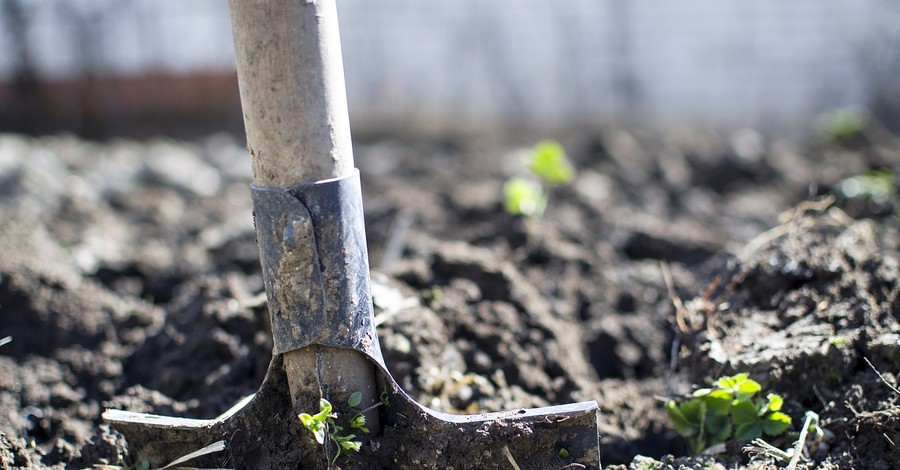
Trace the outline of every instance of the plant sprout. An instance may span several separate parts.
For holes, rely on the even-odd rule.
[[[543,183],[550,185],[562,184],[571,181],[574,176],[574,170],[567,160],[564,148],[558,142],[550,140],[544,140],[536,144],[532,149],[527,164],[528,169],[535,175],[540,178]]]
[[[521,178],[511,178],[504,185],[504,190],[503,207],[506,212],[515,215],[523,215],[531,217],[536,217],[542,215],[547,205],[547,198],[542,187],[539,183]]]
[[[892,171],[885,169],[874,169],[846,178],[839,183],[836,188],[836,195],[843,200],[861,199],[870,201],[876,204],[886,204],[895,192],[895,179]]]
[[[344,434],[344,427],[336,423],[338,415],[332,412],[333,408],[329,401],[324,398],[320,399],[319,412],[313,415],[302,413],[297,416],[304,427],[312,433],[316,442],[321,445],[326,445],[326,438],[335,444],[337,451],[332,461],[332,466],[341,455],[359,451],[362,443],[356,439],[356,434]],[[369,433],[366,423],[365,415],[361,412],[357,412],[349,421],[348,426],[352,429],[357,429],[364,433]],[[354,392],[348,400],[348,405],[352,408],[360,404],[362,396],[361,392]]]
[[[530,217],[538,217],[542,215],[548,204],[548,198],[547,194],[552,187],[570,182],[574,176],[574,169],[568,161],[564,149],[557,141],[545,140],[536,144],[526,155],[524,164],[530,174],[531,178],[512,177],[505,183],[503,193],[503,207],[506,212],[515,215],[524,215]]]
[[[701,389],[694,392],[690,398],[677,405],[675,401],[669,401],[666,405],[668,416],[676,431],[688,440],[694,452],[698,454],[709,447],[733,439],[744,441],[749,441],[760,437],[764,434],[770,436],[777,436],[785,432],[791,423],[791,418],[782,412],[783,398],[771,392],[763,399],[756,396],[761,390],[760,383],[748,378],[746,372],[732,376],[723,377],[714,382],[714,388]]]
[[[816,120],[816,126],[820,132],[829,140],[834,141],[847,141],[861,134],[866,124],[866,117],[860,109],[855,107],[843,107],[820,115]]]

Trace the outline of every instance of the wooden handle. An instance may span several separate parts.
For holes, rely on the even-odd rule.
[[[255,185],[261,187],[289,189],[299,184],[349,176],[354,168],[335,0],[229,0],[242,108]],[[313,345],[284,353],[283,360],[295,412],[317,410],[320,397],[326,396],[336,403],[345,403],[354,392],[362,392],[364,407],[379,402],[373,365],[358,351]],[[380,432],[378,412],[373,409],[366,414],[368,425],[375,435]],[[320,468],[330,468],[328,455],[320,464]]]
[[[341,177],[349,174],[354,168],[335,0],[229,0],[233,32],[237,71],[249,152],[252,158],[254,182],[259,187],[289,188],[301,183]]]

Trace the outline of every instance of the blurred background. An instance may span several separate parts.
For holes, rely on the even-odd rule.
[[[611,0],[342,0],[338,1],[349,106],[355,136],[445,137],[514,132],[591,132],[613,124],[660,129],[687,126],[729,132],[748,127],[776,137],[801,137],[810,132],[817,116],[841,108],[855,109],[895,130],[900,126],[900,2],[885,0],[761,0],[728,3],[720,0],[646,1]],[[189,137],[222,130],[243,133],[226,0],[0,0],[0,132],[47,133],[70,131],[89,138],[171,136]]]

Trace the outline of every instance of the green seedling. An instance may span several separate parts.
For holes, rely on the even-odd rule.
[[[850,200],[866,200],[879,205],[887,203],[895,193],[896,189],[894,175],[892,171],[885,169],[875,169],[851,176],[841,181],[835,188],[834,193],[842,202]]]
[[[527,162],[527,166],[530,172],[537,176],[544,183],[550,185],[564,184],[570,182],[574,176],[574,170],[568,161],[563,146],[557,142],[550,140],[546,140],[538,143],[534,146]]]
[[[734,433],[734,439],[742,441],[748,441],[760,437],[764,434],[770,436],[777,436],[787,430],[791,423],[791,418],[780,411],[784,400],[779,395],[770,393],[765,402],[757,400],[739,401],[733,406],[730,413],[735,426]]]
[[[777,436],[785,432],[791,424],[791,418],[780,411],[784,400],[779,395],[771,393],[764,399],[756,397],[761,389],[760,383],[748,378],[748,374],[742,373],[733,376],[723,377],[715,381],[713,388],[706,388],[695,391],[690,398],[679,404],[672,400],[666,403],[667,413],[676,431],[688,440],[694,452],[698,454],[710,446],[722,443],[732,439],[747,441],[766,435]]]
[[[365,426],[366,422],[366,417],[360,412],[358,412],[350,419],[349,424],[350,428],[354,429],[358,429],[365,433],[370,433],[369,429]]]
[[[568,161],[563,147],[556,141],[546,140],[538,143],[527,153],[524,164],[530,174],[530,178],[512,177],[504,184],[503,204],[504,210],[513,215],[522,215],[530,217],[539,217],[547,207],[549,191],[556,186],[570,182],[574,176],[574,169]]]
[[[816,120],[816,126],[821,134],[828,140],[838,142],[847,142],[859,135],[863,132],[866,122],[866,118],[864,114],[860,109],[853,107],[844,107],[820,115]]]
[[[333,407],[329,401],[323,398],[320,401],[319,412],[314,415],[302,412],[298,417],[304,427],[312,433],[316,442],[321,445],[326,445],[326,438],[335,445],[336,452],[332,462],[332,466],[341,455],[359,451],[362,443],[356,440],[356,434],[344,434],[345,428],[337,423],[338,415],[333,412]],[[352,429],[356,429],[364,433],[369,433],[366,423],[365,415],[361,412],[357,412],[348,422],[348,426]],[[354,392],[348,400],[348,404],[352,409],[360,404],[362,396],[361,392]]]
[[[542,187],[539,183],[521,178],[511,178],[504,185],[504,194],[503,207],[506,212],[515,215],[524,215],[530,217],[538,217],[542,215],[547,205],[547,198]]]
[[[380,404],[384,405],[385,406],[389,406],[390,404],[390,393],[386,385],[385,385],[379,397]]]

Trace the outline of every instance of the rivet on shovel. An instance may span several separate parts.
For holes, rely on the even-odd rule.
[[[372,435],[382,435],[379,446],[337,461],[342,468],[600,468],[596,402],[463,416],[437,412],[419,405],[400,389],[385,366],[373,322],[359,174],[353,164],[335,0],[230,0],[238,77],[254,180],[252,191],[256,227],[274,339],[274,355],[260,390],[214,420],[198,420],[107,410],[102,416],[126,437],[132,456],[158,466],[224,439],[227,451],[193,460],[190,464],[247,468],[330,468],[334,449],[310,443],[308,432],[297,424],[297,412],[317,413],[320,397],[341,404],[359,391]]]

